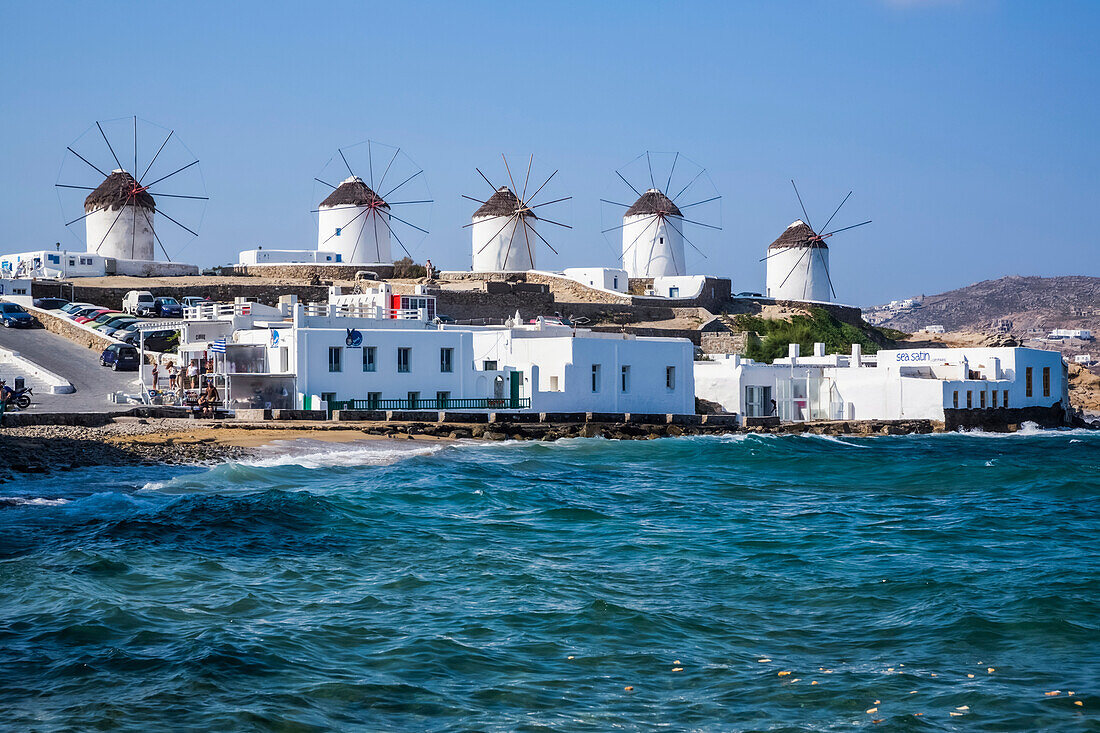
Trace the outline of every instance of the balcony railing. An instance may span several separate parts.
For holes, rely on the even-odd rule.
[[[447,410],[470,409],[530,409],[530,398],[518,398],[504,397],[502,398],[455,398],[441,399],[437,398],[407,399],[357,399],[329,402],[329,410]]]

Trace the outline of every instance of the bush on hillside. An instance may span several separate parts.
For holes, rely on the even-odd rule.
[[[736,316],[736,322],[739,328],[759,335],[759,339],[750,335],[746,341],[745,356],[755,361],[770,363],[775,359],[787,356],[789,343],[799,343],[802,355],[812,355],[814,343],[825,343],[826,353],[850,353],[852,344],[859,343],[866,354],[875,354],[880,347],[866,332],[850,324],[840,321],[821,308],[812,308],[809,315],[795,315],[785,320],[763,318],[758,316],[742,315]]]

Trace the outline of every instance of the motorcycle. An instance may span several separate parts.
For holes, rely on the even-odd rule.
[[[31,404],[31,396],[34,394],[32,388],[25,388],[11,389],[12,393],[8,404],[21,410],[25,410],[29,408]]]

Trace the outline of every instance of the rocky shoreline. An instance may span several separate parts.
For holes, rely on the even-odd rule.
[[[325,422],[251,423],[160,418],[115,417],[98,426],[46,425],[0,428],[0,482],[12,480],[21,475],[54,473],[89,466],[192,465],[238,460],[250,456],[256,447],[276,441],[306,438],[338,442],[376,439],[425,440],[527,440],[550,441],[576,437],[634,440],[713,434],[748,433],[855,435],[899,435],[940,431],[943,425],[925,421],[803,423],[742,429],[725,426],[616,423],[496,423],[485,425],[414,422],[335,423]]]

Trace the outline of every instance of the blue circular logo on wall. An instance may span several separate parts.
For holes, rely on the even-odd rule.
[[[362,343],[362,335],[357,329],[347,329],[347,334],[345,342],[348,347],[359,347]]]
[[[278,330],[272,329],[271,334],[271,346],[274,347],[278,345],[280,337]]]

